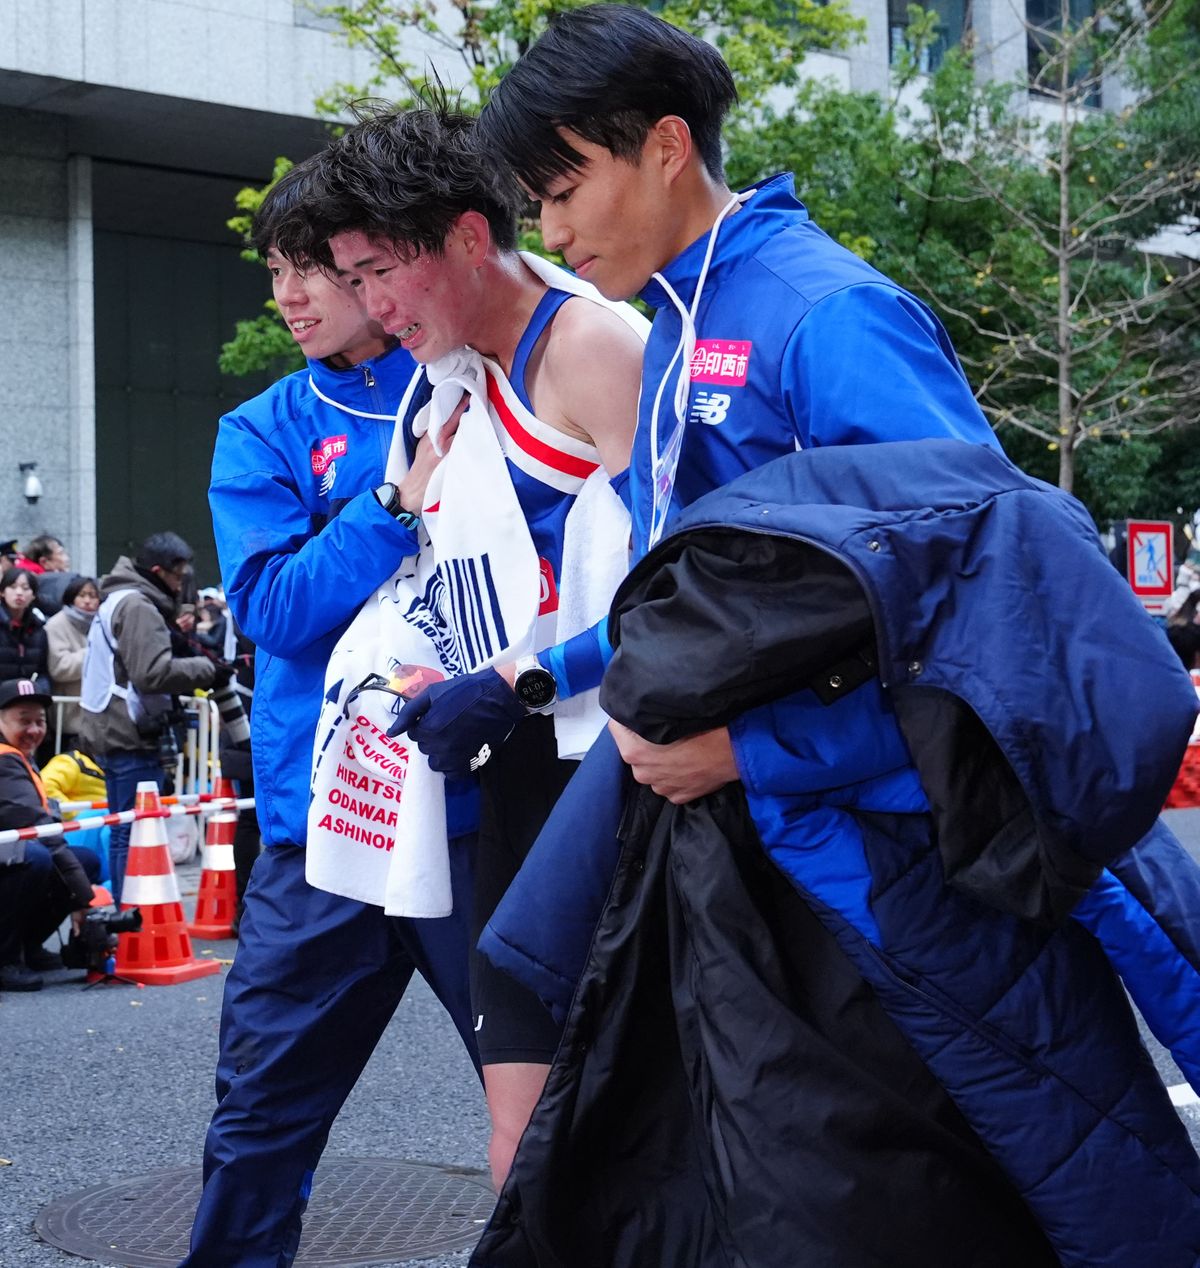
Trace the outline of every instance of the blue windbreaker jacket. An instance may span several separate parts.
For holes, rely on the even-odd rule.
[[[372,491],[382,482],[397,409],[417,366],[409,354],[400,348],[341,371],[314,360],[220,420],[209,497],[225,592],[235,619],[257,648],[252,737],[257,813],[265,845],[305,843],[313,739],[329,654],[361,605],[394,570],[399,558],[416,548],[415,534],[382,509]]]
[[[660,273],[686,307],[695,304],[696,351],[690,370],[687,419],[671,502],[672,516],[709,491],[796,449],[927,438],[952,438],[999,447],[969,388],[945,329],[926,305],[827,236],[795,197],[793,177],[784,173],[761,183],[737,212],[720,223],[708,271],[702,270],[709,234],[692,243]],[[922,810],[926,803],[884,699],[876,687],[868,687],[839,704],[842,725],[832,729],[809,717],[812,701],[792,696],[746,712],[729,727],[739,769],[745,787],[761,794],[828,789],[832,770],[843,785],[853,783],[859,807],[884,811]],[[650,532],[652,432],[663,450],[674,423],[673,392],[682,367],[683,321],[661,280],[652,280],[640,294],[656,311],[646,350],[638,426],[629,473],[635,559],[646,552]]]

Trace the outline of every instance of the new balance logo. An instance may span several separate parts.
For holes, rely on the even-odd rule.
[[[690,413],[690,421],[711,425],[717,425],[725,421],[731,402],[731,396],[727,393],[702,391],[698,391],[693,400]]]

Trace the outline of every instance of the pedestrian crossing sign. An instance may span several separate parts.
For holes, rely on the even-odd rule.
[[[1150,613],[1161,613],[1173,590],[1174,582],[1173,549],[1173,527],[1170,521],[1151,521],[1129,520],[1127,524],[1127,551],[1128,579],[1135,594]]]

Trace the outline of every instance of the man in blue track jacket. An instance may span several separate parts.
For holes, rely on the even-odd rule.
[[[647,555],[697,499],[796,451],[938,438],[996,447],[941,325],[925,305],[833,242],[812,223],[785,175],[736,194],[726,186],[720,162],[720,127],[737,91],[717,51],[638,8],[596,4],[562,14],[498,86],[481,118],[482,140],[511,165],[540,207],[544,241],[611,299],[637,294],[657,311],[646,352],[630,483],[635,556]],[[743,797],[756,833],[791,880],[770,890],[782,904],[799,889],[814,912],[836,894],[840,916],[869,928],[883,881],[863,880],[888,852],[905,861],[930,849],[930,798],[879,675],[871,671],[850,691],[761,694],[725,721],[667,694],[656,702],[680,724],[656,740],[613,722],[613,740],[636,780],[667,800],[705,816],[709,794]],[[1046,1243],[1056,1216],[1019,1226],[1007,1201],[1027,1178],[1009,1167],[1007,1181],[971,1173],[953,1158],[961,1138],[932,1148],[937,1179],[870,1218],[845,1220],[793,1174],[776,1176],[812,1235],[812,1262],[854,1265],[882,1262],[877,1247],[935,1244],[948,1219],[975,1205],[971,1237],[992,1242],[990,1256],[948,1234],[935,1255],[922,1246],[921,1264],[1052,1262],[1068,1242]],[[865,985],[859,1031],[849,1038],[843,1028],[853,1009],[814,1021],[811,1053],[829,1041],[847,1060],[826,1079],[817,1060],[799,1062],[795,1113],[777,1120],[782,1133],[835,1102],[869,1116],[871,1128],[860,1135],[834,1112],[821,1164],[851,1194],[894,1140],[919,1138],[949,1113],[900,1049],[881,1059],[895,1037],[896,1017],[882,1016]],[[519,1152],[508,1202],[533,1246],[562,1213],[547,1207],[547,1222],[534,1225],[542,1191],[536,1168],[523,1169]],[[715,1170],[756,1216],[779,1195],[774,1189],[740,1188],[729,1137],[714,1131]],[[713,656],[750,657],[760,625],[749,608],[734,640],[710,641]],[[805,965],[820,957],[832,981],[848,971],[845,950],[815,931]],[[591,1047],[596,1021],[586,977],[567,1027]],[[691,1108],[697,1119],[720,1114],[721,1093],[700,1076]],[[869,1072],[874,1062],[892,1071],[887,1090],[911,1089],[903,1105],[891,1104]],[[585,942],[568,948],[561,985],[569,999]],[[501,941],[516,928],[503,904],[488,932]],[[619,944],[602,929],[588,951],[591,963]],[[504,1265],[551,1261],[494,1255],[494,1242],[477,1262]],[[977,1116],[966,1151],[995,1144]],[[682,845],[672,857],[680,886],[694,857]],[[615,715],[634,718],[606,681],[606,707]],[[526,1140],[546,1139],[550,1122],[536,1116]],[[708,1262],[685,1249],[656,1263]],[[687,1050],[693,1017],[679,1015],[680,1039]],[[902,1194],[906,1163],[897,1156],[892,1182]],[[666,1103],[654,1112],[674,1128],[681,1120]],[[784,1242],[781,1261],[793,1262],[798,1243]],[[1003,1229],[1023,1243],[1018,1251],[999,1240]],[[1054,1163],[1052,1145],[1029,1168]],[[536,868],[547,830],[526,867]]]
[[[218,1105],[206,1140],[203,1191],[192,1234],[188,1268],[278,1268],[294,1259],[313,1174],[330,1128],[399,1002],[414,970],[422,973],[447,1009],[475,1061],[467,978],[466,853],[462,842],[451,840],[456,895],[452,917],[412,922],[384,917],[382,910],[315,890],[305,882],[304,855],[312,744],[329,654],[361,605],[417,545],[413,518],[403,510],[404,492],[382,482],[397,408],[416,367],[411,357],[370,320],[349,287],[316,270],[303,275],[273,250],[273,225],[302,191],[307,169],[301,164],[273,188],[256,218],[254,239],[270,271],[280,313],[309,359],[308,365],[222,419],[214,456],[210,500],[228,606],[258,650],[253,745],[258,815],[265,847],[248,884],[236,958],[226,983],[217,1074]],[[460,838],[476,827],[468,794],[447,803],[451,838]]]
[[[509,162],[539,203],[544,242],[611,299],[638,295],[656,311],[644,363],[639,422],[630,469],[635,558],[658,542],[667,523],[697,497],[787,452],[826,445],[944,437],[996,445],[943,328],[928,307],[832,240],[813,224],[785,174],[736,195],[724,183],[720,155],[720,124],[737,94],[729,71],[715,49],[634,8],[596,4],[560,18],[500,84],[480,119],[482,141]],[[739,777],[751,789],[769,790],[777,780],[818,779],[836,767],[843,782],[884,781],[872,795],[919,810],[924,804],[893,730],[874,726],[879,695],[847,702],[855,724],[821,729],[822,750],[813,749],[805,702],[792,698],[677,746],[647,746],[621,728],[616,739],[637,777],[673,800],[686,801]],[[863,743],[863,728],[879,730],[873,742]]]

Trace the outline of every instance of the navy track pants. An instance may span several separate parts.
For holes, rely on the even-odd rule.
[[[256,861],[246,893],[237,954],[225,984],[216,1083],[218,1105],[205,1141],[203,1190],[183,1268],[288,1268],[296,1253],[313,1174],[335,1118],[391,1018],[415,969],[422,974],[448,1011],[476,1063],[468,982],[469,840],[451,842],[455,914],[442,920],[415,920],[386,917],[380,909],[313,889],[304,878],[304,849],[289,845],[270,847]]]

